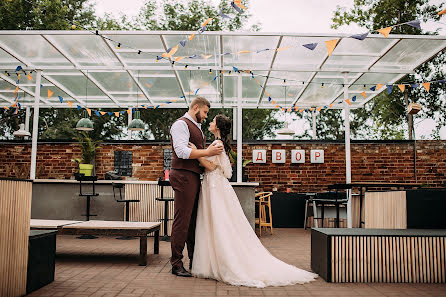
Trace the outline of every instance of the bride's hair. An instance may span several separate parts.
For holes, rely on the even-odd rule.
[[[229,155],[231,148],[230,136],[231,126],[232,126],[231,121],[226,115],[222,114],[218,114],[215,118],[216,118],[216,125],[220,132],[222,142],[223,142],[226,153]]]

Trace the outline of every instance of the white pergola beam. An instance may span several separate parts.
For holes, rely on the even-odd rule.
[[[257,104],[259,105],[261,102],[264,96],[266,88],[267,87],[269,78],[272,70],[269,70],[266,76],[265,81],[263,85],[261,93]],[[270,67],[268,68],[272,69],[274,65],[275,60],[278,52],[275,49],[273,56],[271,60]],[[283,36],[280,36],[278,42],[276,46],[276,48],[280,48],[281,43],[283,39]]]

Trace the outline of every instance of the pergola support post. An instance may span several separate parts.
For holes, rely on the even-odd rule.
[[[344,113],[345,119],[344,117],[345,135],[345,148],[346,170],[346,183],[351,183],[351,159],[350,136],[350,111],[349,106],[345,100],[347,100],[349,95],[348,92],[348,72],[343,72],[344,78]],[[351,190],[347,190],[348,199],[347,208],[347,227],[352,229],[352,217]]]
[[[128,126],[127,124],[128,134],[128,138],[126,139],[131,140],[132,138],[132,131],[128,129],[128,127],[129,127],[132,120],[132,112],[131,112],[129,113],[128,114]]]
[[[29,106],[24,110],[26,110],[25,117],[25,130],[29,132],[30,115],[30,108]],[[27,140],[30,138],[27,136],[25,136],[24,139]]]
[[[237,108],[237,182],[240,183],[242,182],[242,139],[242,86],[242,76],[239,72],[238,77],[238,82],[237,103],[238,101]]]
[[[316,112],[314,112],[316,111],[312,112],[312,133],[313,133],[312,137],[313,139],[317,139],[316,126]]]
[[[38,134],[39,112],[40,97],[41,87],[41,70],[36,70],[37,75],[36,76],[36,82],[35,93],[33,122],[32,137],[31,161],[30,172],[30,179],[33,180],[36,178],[36,168],[37,146]]]

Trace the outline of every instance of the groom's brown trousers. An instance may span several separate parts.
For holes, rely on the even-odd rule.
[[[172,266],[182,266],[183,251],[186,242],[189,259],[192,259],[194,251],[195,239],[195,232],[197,212],[198,202],[201,183],[200,182],[200,174],[187,170],[171,169],[170,176],[170,183],[174,191],[174,218],[171,235],[171,248],[172,252],[171,263]]]

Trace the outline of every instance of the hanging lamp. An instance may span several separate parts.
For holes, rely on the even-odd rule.
[[[128,127],[128,130],[133,131],[143,131],[145,130],[145,126],[144,122],[140,119],[140,113],[137,109],[134,114],[134,117],[130,123]],[[137,101],[136,108],[138,107],[138,103],[139,93],[138,95],[139,87],[139,69],[138,72],[138,76],[137,95]]]
[[[295,132],[291,129],[288,127],[287,116],[286,103],[287,105],[286,97],[287,99],[286,86],[284,86],[285,104],[285,120],[284,127],[278,130],[277,131],[276,133],[280,135],[287,135],[291,136],[295,134]]]
[[[94,130],[93,126],[93,122],[90,119],[87,110],[83,110],[82,117],[83,118],[79,120],[76,125],[76,130],[83,131],[90,131]],[[88,72],[87,70],[86,83],[86,106],[87,108],[88,98]]]

